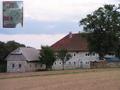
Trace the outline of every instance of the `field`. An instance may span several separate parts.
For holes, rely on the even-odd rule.
[[[120,90],[120,68],[114,68],[112,69],[97,69],[79,70],[74,70],[56,71],[40,72],[22,73],[9,73],[11,74],[5,73],[1,73],[0,76],[0,90]]]

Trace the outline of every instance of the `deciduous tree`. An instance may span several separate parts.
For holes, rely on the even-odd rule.
[[[80,25],[82,25],[84,29],[84,31],[89,33],[87,37],[89,43],[89,47],[91,52],[95,52],[99,54],[100,59],[103,59],[105,54],[111,53],[115,53],[118,49],[119,44],[120,30],[120,4],[119,6],[111,5],[104,5],[104,7],[101,7],[96,10],[91,14],[88,14],[85,19],[84,17],[80,22]]]

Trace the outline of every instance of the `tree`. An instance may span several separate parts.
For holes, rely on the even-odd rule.
[[[18,43],[14,41],[9,41],[6,43],[0,41],[0,60],[4,60],[6,57],[7,55],[8,57],[8,54],[19,47],[25,47],[25,45]]]
[[[0,41],[0,61],[3,61],[6,55],[5,50],[6,52],[5,43]]]
[[[118,7],[114,5],[104,5],[104,7],[101,7],[99,8],[91,14],[88,14],[86,18],[84,18],[80,21],[80,25],[83,25],[84,31],[88,33],[89,33],[87,37],[89,44],[90,52],[95,52],[99,54],[99,59],[103,59],[106,54],[111,53],[115,53],[117,50],[119,46],[120,29],[120,4]]]
[[[23,44],[17,43],[19,42],[12,41],[8,41],[5,45],[6,48],[8,52],[8,54],[12,51],[18,48],[19,47],[25,47],[25,45]]]
[[[18,43],[14,41],[9,41],[6,43],[0,41],[0,72],[5,72],[6,71],[6,67],[7,63],[5,59],[8,55],[8,54],[19,47],[25,47],[25,45]]]
[[[48,46],[43,46],[40,48],[42,48],[40,52],[39,59],[41,64],[45,64],[46,66],[46,70],[52,69],[52,66],[56,59],[55,54],[54,56],[54,51]]]
[[[72,55],[68,54],[67,49],[60,49],[62,50],[58,51],[57,55],[58,59],[60,59],[62,62],[62,66],[64,71],[64,65],[66,62],[67,61],[72,57],[70,56]]]

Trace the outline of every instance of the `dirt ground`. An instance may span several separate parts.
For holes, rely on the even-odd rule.
[[[120,69],[107,70],[99,71],[99,69],[96,71],[83,72],[75,73],[72,70],[72,73],[66,74],[49,75],[36,76],[26,77],[16,78],[18,77],[6,78],[0,79],[0,90],[120,90]]]

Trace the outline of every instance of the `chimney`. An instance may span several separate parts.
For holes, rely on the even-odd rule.
[[[72,32],[69,32],[69,38],[72,38]]]

